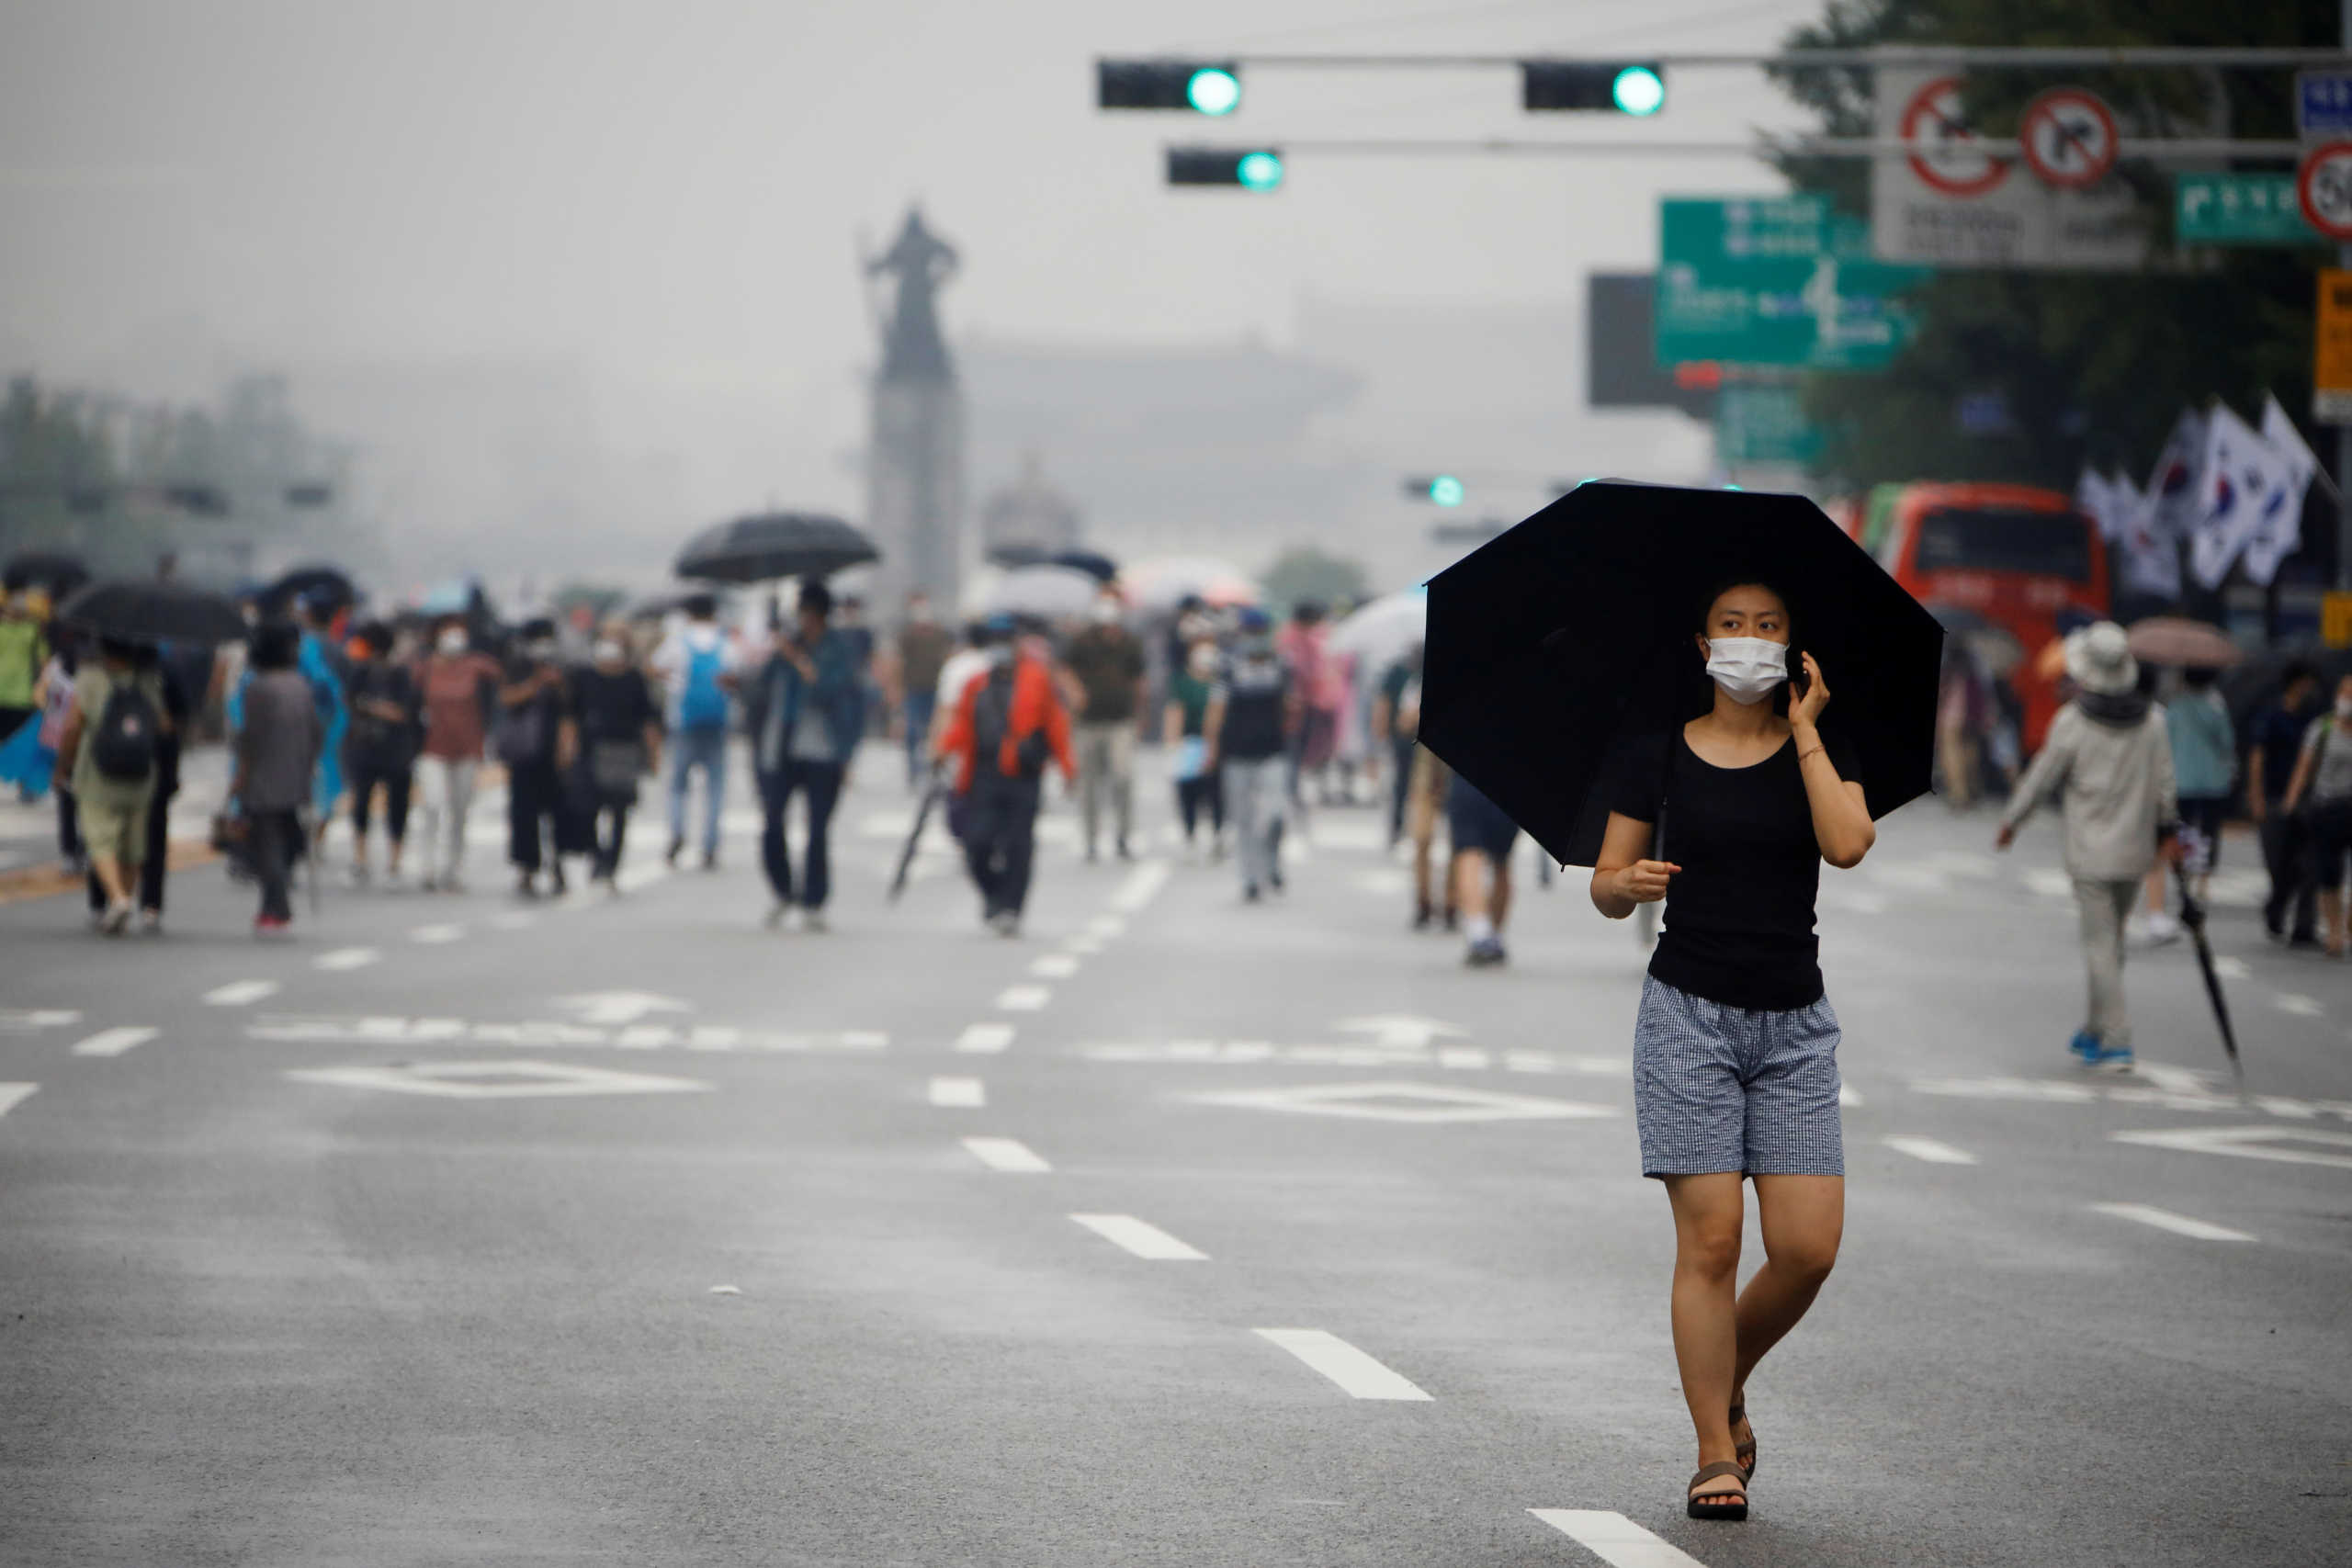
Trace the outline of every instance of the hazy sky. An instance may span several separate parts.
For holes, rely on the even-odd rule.
[[[912,197],[963,250],[967,268],[946,301],[950,332],[1009,338],[1290,339],[1298,299],[1577,301],[1586,269],[1650,261],[1657,195],[1776,188],[1762,166],[1736,159],[1293,158],[1289,187],[1273,197],[1163,189],[1157,151],[1165,141],[1334,136],[1723,137],[1799,118],[1753,71],[1677,75],[1667,113],[1648,122],[1520,114],[1512,72],[1249,73],[1244,110],[1228,121],[1098,113],[1091,103],[1096,54],[1233,50],[1555,50],[1769,45],[1818,0],[1561,0],[1416,8],[1407,0],[1189,0],[1181,6],[1078,0],[0,0],[0,365],[195,394],[237,365],[302,367],[324,362],[548,358],[579,367],[618,427],[659,433],[644,445],[686,465],[698,500],[755,480],[789,496],[855,502],[842,449],[858,439],[870,330],[851,262],[858,234],[880,241]],[[703,422],[726,432],[702,470],[691,433]]]

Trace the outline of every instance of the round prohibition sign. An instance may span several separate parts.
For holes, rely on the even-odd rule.
[[[2298,173],[2296,190],[2301,209],[2312,227],[2327,237],[2340,242],[2352,241],[2352,141],[2337,141],[2317,146],[2305,155]]]
[[[2079,188],[2095,184],[2114,168],[2120,149],[2120,134],[2112,111],[2098,96],[2079,87],[2057,87],[2039,95],[2028,105],[2020,123],[2020,140],[2027,163],[2044,184],[2060,188]]]
[[[1908,154],[1907,163],[1919,179],[1943,195],[1966,197],[1984,195],[1999,186],[2011,170],[2009,161],[1991,153],[1965,119],[1959,76],[1944,76],[1919,87],[1906,105],[1899,123],[1899,135],[1906,142],[1929,144]]]

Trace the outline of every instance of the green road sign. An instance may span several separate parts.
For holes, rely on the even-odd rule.
[[[1884,365],[1912,335],[1915,321],[1898,296],[1929,276],[1927,268],[1881,263],[1872,258],[1868,222],[1835,213],[1826,197],[1799,197],[1661,201],[1661,262],[1656,293],[1657,357],[1662,366],[1701,361],[1826,368],[1867,368]]]
[[[2323,244],[2328,243],[2303,219],[2298,200],[2295,174],[2289,172],[2182,172],[2175,175],[2175,235],[2181,244],[2268,245]]]
[[[1720,392],[1715,423],[1718,461],[1727,464],[1806,464],[1818,455],[1821,444],[1820,432],[1806,420],[1798,391],[1792,388],[1770,386],[1729,386]]]

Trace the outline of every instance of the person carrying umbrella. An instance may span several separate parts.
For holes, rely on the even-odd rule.
[[[984,920],[1006,938],[1018,935],[1033,870],[1035,820],[1043,797],[1043,776],[1048,761],[1058,764],[1067,784],[1075,784],[1078,768],[1070,741],[1070,720],[1045,659],[1023,648],[1012,617],[999,614],[986,626],[987,671],[967,683],[937,747],[941,759],[957,759],[956,793],[962,799],[960,833],[969,873],[982,897]]]
[[[2008,804],[1995,841],[2005,852],[2014,843],[2018,828],[2045,798],[2063,795],[2064,863],[2077,903],[2088,993],[2087,1019],[2069,1043],[2084,1065],[2127,1071],[2133,1063],[2132,1034],[2122,983],[2124,926],[2146,874],[2159,856],[2177,859],[2179,810],[2172,748],[2164,709],[2138,690],[2138,668],[2121,626],[2101,621],[2068,635],[2064,665],[2077,692],[2053,719],[2045,742]]]

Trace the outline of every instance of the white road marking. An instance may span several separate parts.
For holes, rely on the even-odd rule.
[[[74,1055],[93,1056],[115,1056],[155,1039],[160,1032],[157,1028],[145,1026],[123,1026],[104,1030],[83,1040],[71,1047]]]
[[[2020,878],[2033,893],[2041,897],[2071,899],[2073,896],[2073,880],[2062,870],[2046,867],[2039,867],[2023,871]]]
[[[0,1010],[0,1033],[29,1032],[48,1028],[70,1026],[82,1021],[82,1012],[72,1010]]]
[[[1398,1080],[1341,1085],[1318,1085],[1287,1089],[1201,1093],[1187,1097],[1198,1102],[1285,1112],[1425,1124],[1515,1120],[1608,1118],[1621,1114],[1614,1107],[1457,1087]]]
[[[1821,901],[1834,908],[1867,916],[1882,915],[1889,906],[1889,900],[1883,895],[1856,890],[1823,888]]]
[[[2274,1005],[2280,1010],[2295,1016],[2312,1018],[2323,1016],[2324,1012],[2323,1005],[2314,998],[2303,994],[2283,993],[2274,997]]]
[[[2204,1240],[2250,1242],[2257,1239],[2250,1234],[2199,1220],[2150,1205],[2129,1202],[2099,1202],[2088,1205],[2095,1212],[2148,1225],[2189,1237]]]
[[[1064,942],[1064,951],[1069,953],[1081,956],[1091,956],[1100,954],[1107,944],[1104,938],[1087,931],[1069,938]]]
[[[1090,932],[1105,939],[1114,938],[1125,932],[1126,923],[1124,919],[1115,915],[1099,915],[1089,919],[1087,928]]]
[[[2141,1061],[2134,1066],[2134,1075],[2146,1080],[2159,1089],[2170,1094],[2191,1096],[2211,1095],[2214,1092],[2208,1075],[2203,1070]]]
[[[1159,894],[1171,874],[1171,868],[1166,861],[1151,861],[1138,866],[1126,876],[1109,900],[1111,908],[1122,914],[1136,914],[1152,901]]]
[[[710,1089],[711,1084],[697,1080],[572,1065],[521,1060],[410,1064],[397,1066],[350,1066],[288,1070],[286,1077],[304,1083],[459,1099],[485,1099],[680,1092]]]
[[[965,1054],[998,1054],[1006,1050],[1015,1038],[1015,1025],[1001,1022],[978,1022],[967,1026],[955,1042],[954,1050]]]
[[[929,1101],[933,1106],[952,1107],[982,1107],[985,1103],[984,1085],[978,1077],[933,1076],[929,1080]]]
[[[2217,976],[2226,979],[2245,980],[2252,977],[2252,968],[2244,959],[2232,955],[2220,955],[2214,959],[2214,969]]]
[[[1006,1011],[1033,1011],[1042,1010],[1051,998],[1050,987],[1039,985],[1016,985],[1002,991],[995,1000],[995,1007]]]
[[[247,1030],[252,1039],[369,1045],[433,1046],[489,1045],[532,1048],[607,1047],[636,1051],[674,1049],[698,1052],[862,1052],[888,1048],[888,1034],[874,1031],[784,1032],[715,1023],[642,1023],[616,1027],[551,1020],[493,1021],[445,1017],[264,1015]]]
[[[1839,1094],[1839,1103],[1842,1108],[1860,1108],[1864,1102],[1862,1097],[1849,1088],[1841,1084]]]
[[[2271,1114],[2293,1119],[2307,1120],[2316,1119],[2318,1113],[2317,1108],[2308,1102],[2286,1097],[2267,1096],[2255,1096],[2252,1101],[2256,1107]]]
[[[5,1116],[9,1111],[37,1091],[40,1086],[36,1084],[17,1082],[0,1082],[0,1116]]]
[[[1889,1134],[1879,1140],[1887,1147],[1916,1159],[1930,1163],[1973,1166],[1980,1163],[1975,1155],[1933,1139],[1915,1135]]]
[[[1441,1047],[1436,1053],[1437,1064],[1442,1068],[1463,1070],[1485,1070],[1492,1066],[1492,1054],[1485,1048],[1472,1046]]]
[[[2116,1132],[2109,1135],[2112,1141],[2193,1152],[2352,1169],[2352,1134],[2316,1130],[2258,1126]],[[2319,1148],[2279,1146],[2284,1145],[2317,1145]]]
[[[1205,1260],[1206,1255],[1155,1226],[1131,1215],[1073,1213],[1069,1217],[1138,1258],[1155,1260]]]
[[[449,944],[461,941],[466,933],[466,927],[461,924],[443,923],[416,927],[409,932],[411,940],[421,944]]]
[[[1253,1332],[1290,1353],[1355,1398],[1429,1402],[1431,1396],[1369,1355],[1335,1336],[1320,1329],[1260,1328]]]
[[[1391,1014],[1338,1020],[1333,1026],[1343,1032],[1369,1034],[1380,1046],[1405,1048],[1426,1047],[1440,1036],[1457,1038],[1467,1036],[1469,1031],[1446,1021],[1417,1015]]]
[[[1001,1137],[966,1137],[960,1141],[967,1150],[991,1169],[1001,1172],[1019,1173],[1042,1173],[1052,1169],[1047,1162],[1018,1140]]]
[[[577,1014],[582,1022],[594,1025],[625,1025],[639,1022],[652,1011],[692,1011],[692,1004],[682,999],[642,991],[616,990],[559,997],[551,998],[558,1007]]]
[[[1080,965],[1078,957],[1066,953],[1048,953],[1035,959],[1028,967],[1028,973],[1039,978],[1051,979],[1068,978],[1077,974]]]
[[[353,947],[334,950],[318,955],[312,962],[314,968],[333,972],[350,971],[373,964],[381,958],[380,951],[370,947]]]
[[[262,979],[250,979],[225,984],[205,994],[202,1000],[209,1005],[223,1007],[246,1006],[275,995],[281,989],[278,982]]]
[[[1993,1077],[1989,1077],[1916,1079],[1909,1086],[1916,1091],[1936,1095],[1982,1099],[2008,1099],[2077,1103],[2093,1101],[2098,1098],[2098,1091],[2090,1086],[2061,1080]]]
[[[615,885],[625,892],[633,892],[670,876],[672,873],[670,868],[658,863],[647,863],[624,867],[618,871],[614,879]]]
[[[734,1285],[722,1283],[709,1287],[707,1293],[715,1295],[739,1296],[742,1293],[740,1288]]]
[[[1573,1539],[1614,1568],[1705,1568],[1698,1561],[1622,1515],[1611,1511],[1544,1508],[1530,1508],[1531,1515]]]

